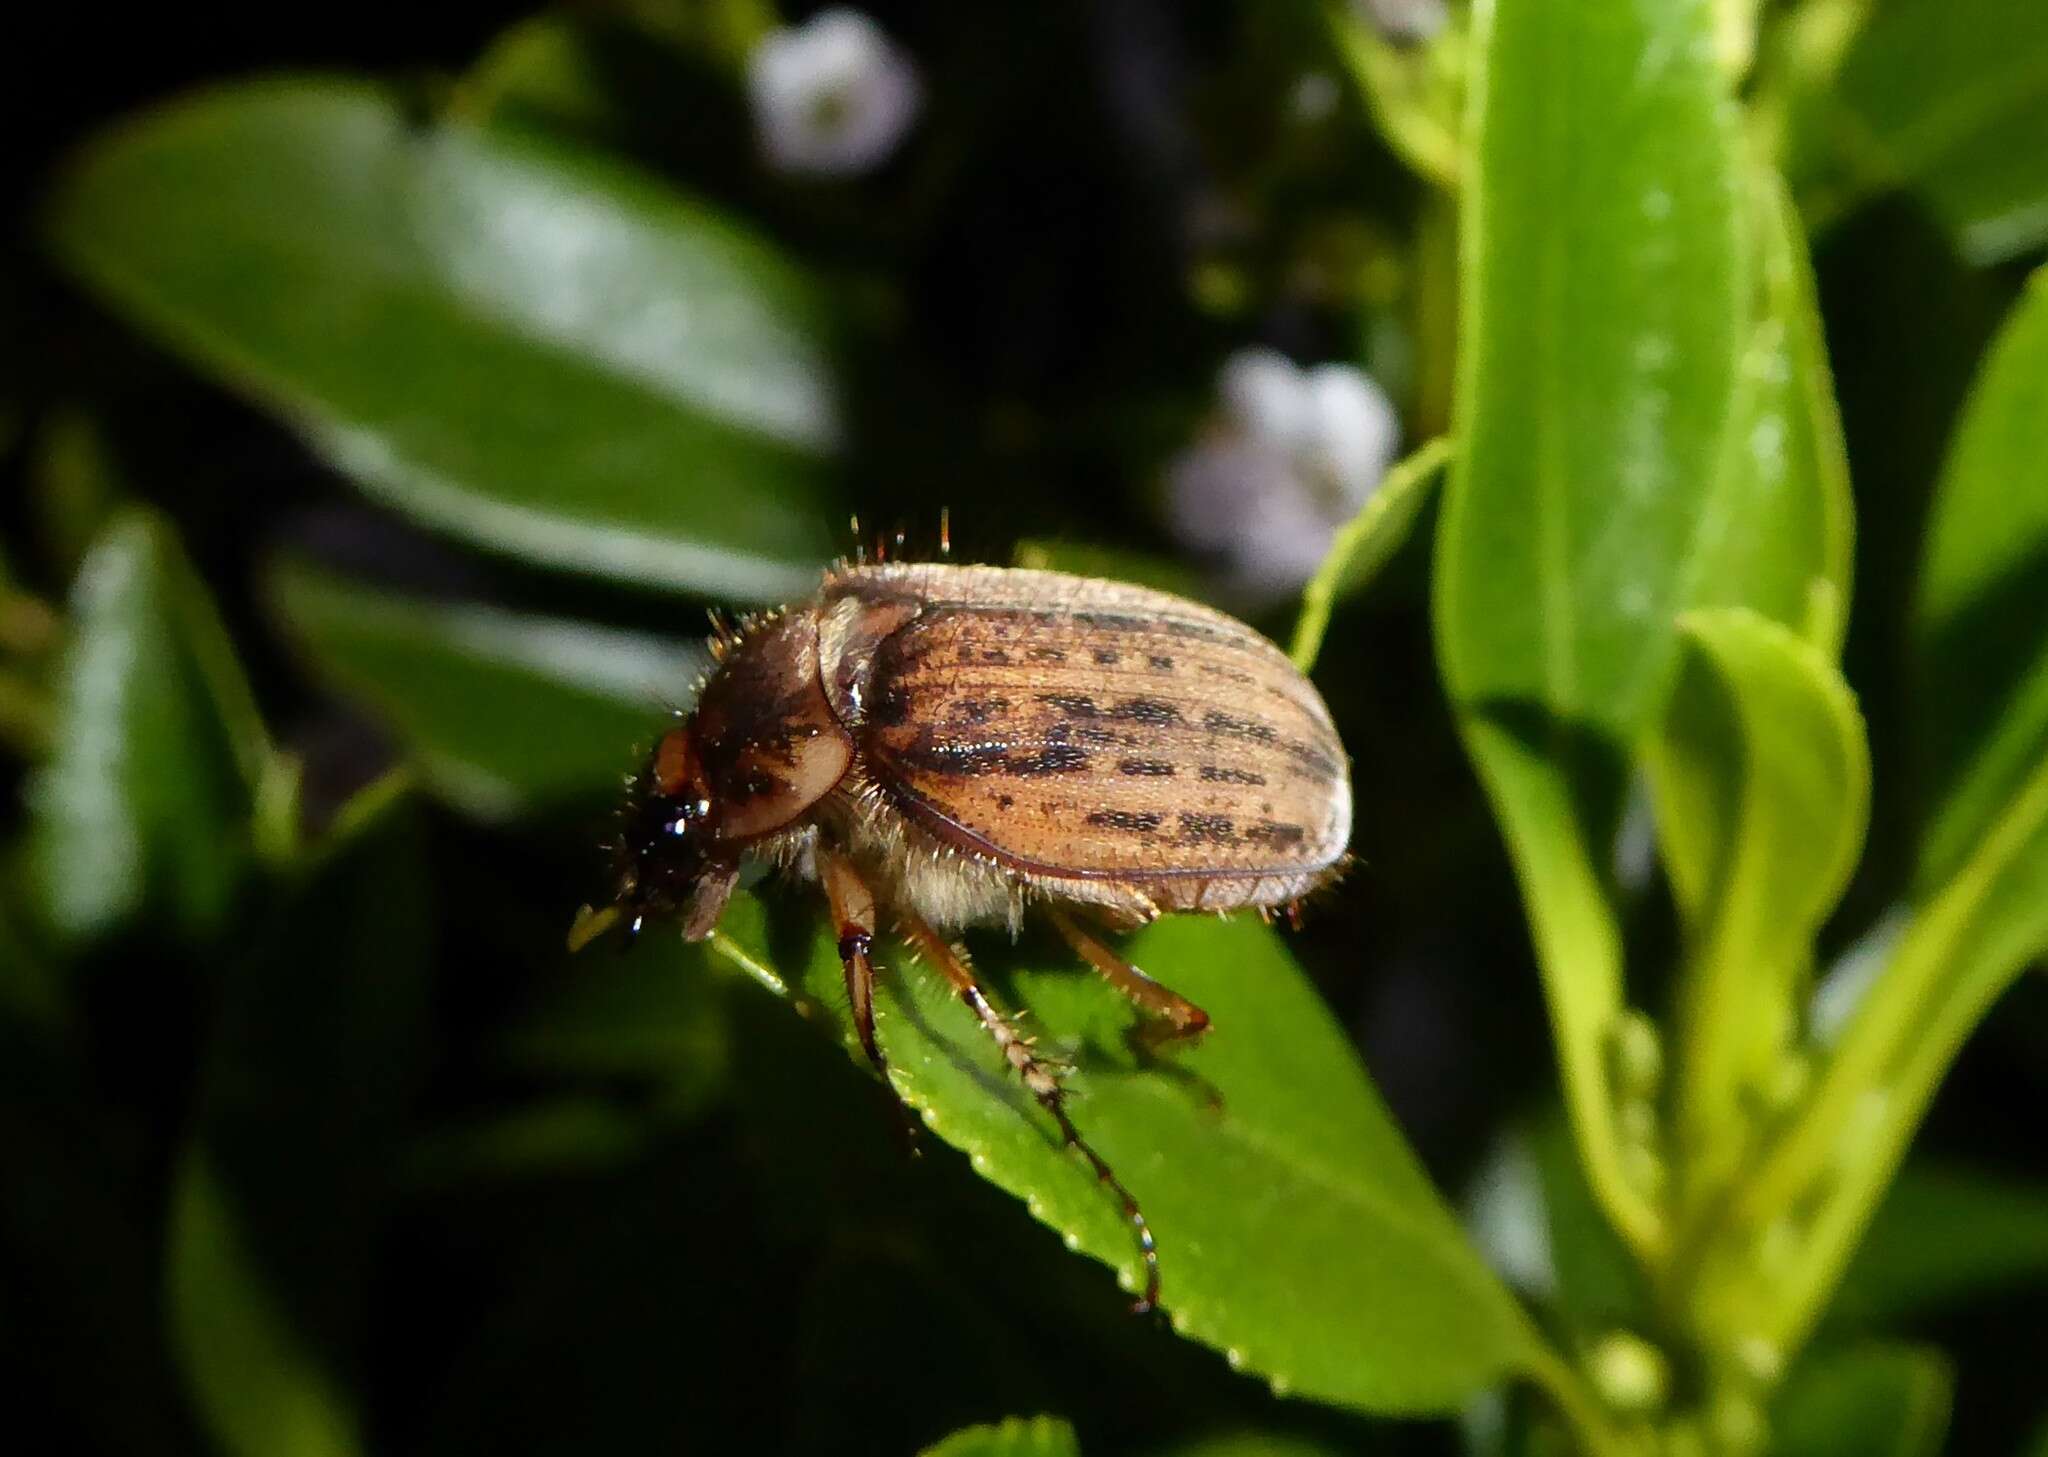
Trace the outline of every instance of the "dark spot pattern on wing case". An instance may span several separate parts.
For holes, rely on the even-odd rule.
[[[1098,811],[1085,816],[1085,823],[1091,826],[1148,835],[1163,823],[1163,815],[1156,812]]]
[[[1236,840],[1235,822],[1231,816],[1214,814],[1181,813],[1177,818],[1183,842],[1199,844],[1230,844]]]

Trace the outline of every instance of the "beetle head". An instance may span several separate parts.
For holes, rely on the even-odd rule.
[[[694,719],[685,720],[666,733],[630,783],[615,844],[617,887],[613,911],[596,930],[623,919],[629,941],[650,918],[677,918],[686,939],[700,942],[714,929],[738,877],[739,852],[718,833],[711,787],[707,784],[695,742]]]

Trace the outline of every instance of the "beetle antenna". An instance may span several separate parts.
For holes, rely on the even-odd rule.
[[[854,540],[855,560],[858,565],[865,565],[867,560],[867,552],[858,513],[853,513],[849,519],[850,530]]]

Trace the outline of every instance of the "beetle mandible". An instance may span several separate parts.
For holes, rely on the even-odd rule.
[[[1088,927],[1128,930],[1170,912],[1288,908],[1339,873],[1352,817],[1346,756],[1320,695],[1275,646],[1232,617],[1160,591],[1046,571],[943,563],[840,562],[808,602],[719,631],[695,707],[661,737],[628,789],[613,908],[578,923],[577,945],[620,919],[635,933],[650,917],[675,917],[688,940],[709,936],[749,856],[821,884],[830,908],[859,1042],[886,1085],[887,1065],[875,1034],[872,956],[880,909],[894,913],[909,944],[949,979],[1029,1090],[1121,1204],[1147,1266],[1141,1312],[1157,1305],[1160,1266],[1141,1207],[1072,1123],[1057,1079],[985,991],[950,933],[991,922],[1017,929],[1027,909],[1041,907],[1078,954],[1139,1007],[1161,1037],[1194,1037],[1210,1025],[1206,1012],[1133,966]]]

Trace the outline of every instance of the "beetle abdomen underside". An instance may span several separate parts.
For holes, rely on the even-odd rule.
[[[1166,594],[1039,573],[924,567],[887,572],[897,592],[915,572],[920,613],[879,643],[867,681],[862,753],[912,817],[940,838],[1046,878],[1297,883],[1341,858],[1348,840],[1350,799],[1345,755],[1316,692],[1272,644],[1232,620]]]

